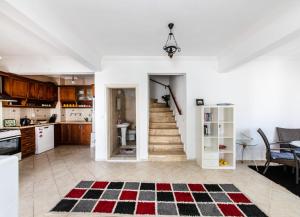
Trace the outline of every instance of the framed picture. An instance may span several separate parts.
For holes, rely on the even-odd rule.
[[[204,99],[196,99],[196,105],[199,106],[204,105]]]

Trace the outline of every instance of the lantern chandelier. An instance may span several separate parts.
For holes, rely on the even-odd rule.
[[[173,56],[176,52],[176,51],[180,52],[181,50],[181,49],[178,45],[174,35],[172,31],[172,30],[174,26],[174,24],[169,22],[168,27],[170,31],[166,42],[163,48],[167,53],[170,58],[174,57]]]

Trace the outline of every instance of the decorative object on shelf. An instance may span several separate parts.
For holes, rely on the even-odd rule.
[[[225,161],[227,160],[221,159],[219,161],[219,165],[222,166],[228,166],[229,164],[229,162]]]
[[[196,104],[197,106],[201,106],[204,105],[204,99],[196,99]]]
[[[16,125],[16,120],[14,119],[4,119],[3,122],[3,126],[6,127],[15,127]]]
[[[163,48],[168,54],[168,55],[171,59],[173,56],[176,52],[176,51],[180,52],[181,50],[181,49],[178,45],[174,35],[172,31],[172,30],[174,26],[174,24],[169,22],[168,27],[170,31],[166,42]]]
[[[204,116],[204,121],[207,122],[211,122],[212,120],[212,113],[205,113]]]
[[[219,144],[219,149],[222,150],[226,149],[227,146],[223,144]]]
[[[169,107],[170,95],[165,95],[163,96],[162,97],[163,101],[165,102],[167,107]]]

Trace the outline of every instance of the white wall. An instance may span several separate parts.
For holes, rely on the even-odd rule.
[[[169,90],[163,86],[157,83],[151,81],[149,82],[150,88],[150,98],[157,99],[159,103],[160,102],[164,102],[161,97],[164,95],[168,95],[169,94]],[[158,75],[160,76],[151,75],[150,78],[163,84],[168,85],[169,85],[170,80],[169,76],[165,75]]]
[[[138,156],[140,160],[147,159],[148,153],[148,104],[149,92],[147,87],[148,83],[148,73],[186,73],[186,152],[189,159],[195,158],[196,136],[196,127],[199,121],[195,119],[196,110],[195,101],[196,98],[204,98],[206,104],[213,104],[223,102],[230,102],[236,104],[236,115],[237,137],[241,131],[249,133],[254,139],[254,143],[260,143],[252,152],[246,152],[245,159],[251,156],[256,159],[265,159],[264,147],[255,130],[260,127],[264,130],[269,138],[273,140],[276,126],[287,127],[299,127],[300,119],[299,111],[300,109],[300,87],[299,83],[300,79],[300,75],[299,71],[300,63],[296,61],[264,60],[257,60],[246,65],[231,72],[222,74],[217,72],[217,61],[213,58],[192,58],[185,57],[181,58],[177,57],[170,61],[167,57],[129,58],[108,58],[103,60],[103,71],[96,73],[96,141],[96,160],[106,159],[107,148],[106,103],[106,91],[105,86],[110,84],[137,85],[137,131],[139,139],[138,149]]]
[[[175,97],[182,114],[180,116],[177,110],[176,106],[171,96],[171,99],[170,104],[176,119],[177,125],[178,126],[181,137],[181,139],[184,144],[184,148],[186,151],[186,114],[186,96],[187,98],[186,91],[186,76],[184,75],[176,75],[178,76],[172,75],[174,76],[170,76],[170,86],[173,93]]]

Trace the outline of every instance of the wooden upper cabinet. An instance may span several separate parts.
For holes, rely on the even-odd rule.
[[[39,83],[38,86],[38,99],[41,100],[47,100],[48,96],[47,92],[47,88],[46,84],[42,83]]]
[[[28,93],[28,99],[35,100],[37,100],[39,95],[39,86],[37,82],[31,82],[30,80],[28,87],[29,88]]]
[[[95,85],[93,83],[91,86],[92,92],[92,96],[95,97]]]
[[[3,91],[10,96],[12,95],[12,79],[9,77],[3,77]]]
[[[11,92],[11,96],[15,98],[27,98],[28,90],[28,82],[24,80],[12,78],[11,81],[11,85],[12,89]]]
[[[60,89],[60,100],[64,102],[75,102],[76,100],[76,88],[73,86],[61,86]]]

